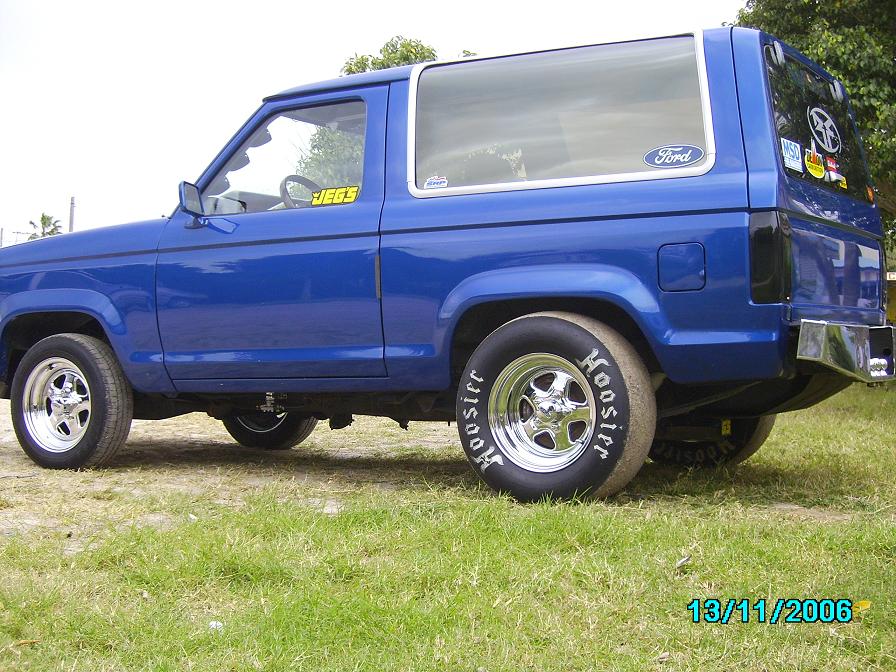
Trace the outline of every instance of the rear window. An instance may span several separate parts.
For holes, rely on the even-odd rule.
[[[693,35],[635,42],[593,46],[425,67],[418,78],[416,101],[414,173],[417,189],[448,189],[465,186],[465,191],[488,191],[481,185],[502,185],[506,188],[526,188],[546,180],[611,181],[615,179],[643,179],[705,172],[710,161],[695,41]]]
[[[833,192],[843,193],[869,203],[869,178],[858,135],[845,95],[839,101],[828,79],[787,55],[783,65],[775,65],[771,46],[766,46],[766,64],[772,95],[779,144],[778,148],[787,174]]]

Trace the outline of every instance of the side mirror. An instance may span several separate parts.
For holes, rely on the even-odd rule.
[[[187,228],[198,228],[202,226],[200,219],[203,215],[203,210],[202,203],[198,189],[195,185],[184,181],[179,184],[179,207],[186,213],[193,216],[192,222],[187,225]]]

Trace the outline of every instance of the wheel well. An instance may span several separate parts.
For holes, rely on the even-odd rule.
[[[629,341],[641,357],[649,372],[659,372],[661,369],[653,351],[643,332],[631,317],[621,308],[606,301],[576,297],[503,300],[476,305],[463,314],[456,327],[452,339],[451,362],[452,382],[459,380],[469,358],[477,346],[493,331],[510,320],[532,313],[546,311],[559,311],[570,312],[594,318],[613,328]]]
[[[76,333],[94,337],[109,343],[108,339],[103,328],[97,319],[86,313],[61,311],[57,312],[30,313],[14,318],[5,328],[2,341],[4,350],[8,356],[4,379],[9,386],[17,368],[28,349],[43,338],[60,333]]]

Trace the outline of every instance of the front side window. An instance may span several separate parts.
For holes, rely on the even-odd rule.
[[[231,214],[351,203],[359,197],[362,184],[366,110],[362,100],[303,108],[280,113],[263,123],[235,153],[202,193],[205,214]]]
[[[705,166],[709,158],[694,36],[687,36],[617,44],[602,45],[426,67],[420,74],[417,87],[414,167],[417,188],[423,190],[629,174],[648,178],[673,168]]]

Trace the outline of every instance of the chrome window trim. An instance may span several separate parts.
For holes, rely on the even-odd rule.
[[[418,64],[413,67],[409,79],[408,104],[407,167],[407,184],[409,193],[416,198],[427,198],[469,194],[491,193],[573,186],[669,179],[698,176],[708,173],[715,164],[716,151],[704,47],[703,30],[696,30],[688,33],[643,39],[614,42],[603,44],[621,44],[689,36],[694,38],[698,80],[701,98],[706,144],[705,153],[706,159],[703,164],[679,168],[598,175],[452,187],[424,190],[416,186],[416,107],[419,78],[426,68],[451,64],[503,58],[527,54],[516,54],[431,62]],[[568,47],[527,53],[544,53],[576,48]],[[604,46],[600,44],[579,46]]]

